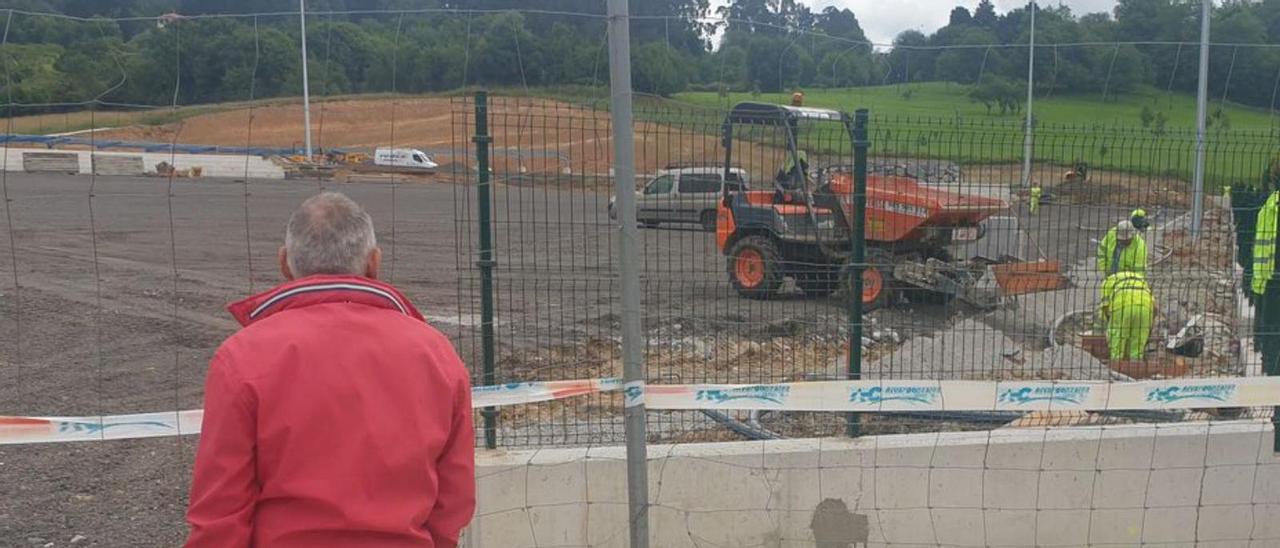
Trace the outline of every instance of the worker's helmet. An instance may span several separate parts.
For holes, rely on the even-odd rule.
[[[1149,222],[1145,210],[1140,208],[1132,211],[1130,218],[1133,227],[1140,231],[1145,231],[1149,226]]]
[[[1128,220],[1123,220],[1118,223],[1116,237],[1118,241],[1127,241],[1132,239],[1136,235],[1137,231],[1133,223]]]
[[[804,96],[803,92],[798,91],[791,94],[791,106],[803,106]]]

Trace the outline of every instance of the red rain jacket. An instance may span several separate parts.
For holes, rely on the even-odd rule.
[[[368,278],[312,275],[230,305],[227,309],[246,327],[223,342],[211,361],[206,380],[204,416],[187,516],[191,529],[187,547],[443,547],[453,547],[475,508],[473,438],[469,375],[448,340],[429,325],[403,295],[391,286]]]

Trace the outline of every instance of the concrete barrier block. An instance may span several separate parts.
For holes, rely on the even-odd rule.
[[[702,507],[687,509],[688,514],[685,522],[675,531],[695,532],[699,540],[715,546],[757,546],[775,544],[781,537],[775,513],[762,506],[747,506],[731,512],[719,511],[719,508],[708,508]]]
[[[529,524],[529,515],[523,511],[516,511],[493,513],[485,511],[476,515],[469,527],[468,534],[474,546],[483,548],[494,547],[533,547],[538,545],[533,537],[531,528]]]
[[[898,447],[881,445],[874,448],[873,453],[874,457],[873,466],[912,466],[926,469],[931,463],[931,455],[921,451],[916,447]]]
[[[1088,509],[1092,502],[1094,487],[1094,473],[1077,471],[1045,471],[1040,473],[1038,489],[1038,509]]]
[[[1078,471],[1093,471],[1097,469],[1101,441],[1100,437],[1103,430],[1097,429],[1095,434],[1083,440],[1078,433],[1058,431],[1050,431],[1046,439],[1046,443],[1041,466],[1047,470]]]
[[[1221,541],[1204,540],[1192,544],[1190,548],[1248,548],[1252,544],[1247,540],[1231,540]]]
[[[1099,445],[1097,464],[1099,469],[1106,470],[1141,469],[1151,469],[1155,441],[1151,435],[1138,435],[1130,429],[1103,429]]]
[[[1250,502],[1280,504],[1280,464],[1262,464],[1257,466],[1252,491],[1253,498]]]
[[[1255,504],[1253,507],[1253,515],[1254,521],[1250,536],[1255,539],[1270,539],[1274,546],[1275,539],[1280,538],[1280,508],[1280,504]]]
[[[1254,483],[1254,477],[1257,467],[1249,465],[1226,465],[1207,468],[1204,473],[1204,483],[1200,503],[1205,506],[1250,503],[1253,495],[1252,490]]]
[[[1142,530],[1142,543],[1170,543],[1194,539],[1198,508],[1194,504],[1188,507],[1149,508],[1144,515]]]
[[[1203,466],[1205,462],[1208,436],[1203,426],[1195,428],[1180,425],[1169,427],[1156,426],[1154,457],[1151,465],[1156,468],[1177,467],[1198,467]]]
[[[1012,430],[1006,431],[993,431],[991,437],[991,443],[988,449],[985,464],[988,468],[1002,468],[1035,470],[1040,468],[1044,443],[1011,443],[1010,441],[1016,439],[1028,440],[1028,434],[1034,435],[1043,434],[1043,431],[1033,432],[1019,432]]]
[[[536,539],[536,546],[582,546],[587,544],[586,533],[588,516],[584,511],[586,506],[578,505],[569,506],[534,506],[527,511],[528,521],[531,536]]]
[[[716,500],[739,501],[747,508],[763,508],[771,495],[763,470],[759,468],[759,455],[752,456],[750,463],[743,463],[741,455],[720,456],[716,461],[698,458],[672,457],[680,464],[660,467],[658,472],[660,484],[651,496],[654,502],[680,508],[704,508],[709,492],[714,492]],[[732,470],[733,474],[726,474],[727,470]]]
[[[1039,472],[1033,470],[987,470],[984,475],[983,502],[983,507],[988,508],[1008,510],[1013,509],[1034,509],[1037,505],[1037,496],[1036,492]]]
[[[986,545],[994,545],[1015,546],[1029,544],[1035,538],[1036,516],[1036,510],[987,510],[985,518]]]
[[[1269,425],[1265,425],[1259,435],[1260,439],[1258,457],[1256,462],[1263,463],[1280,463],[1280,454],[1274,453],[1274,432]]]
[[[91,168],[95,174],[110,176],[139,176],[146,173],[142,155],[129,155],[94,153],[91,157]]]
[[[950,469],[981,469],[985,468],[986,449],[985,445],[972,444],[964,445],[940,445],[933,451],[931,466],[935,468]]]
[[[583,450],[569,450],[565,453],[570,456],[570,460],[543,460],[535,456],[528,467],[527,494],[528,504],[533,507],[546,506],[566,506],[577,503],[587,501],[585,457],[587,451]]]
[[[477,503],[488,513],[496,513],[522,509],[526,507],[526,488],[529,468],[525,466],[508,466],[504,467],[488,467],[478,473],[477,484]]]
[[[1250,539],[1250,535],[1254,528],[1254,517],[1251,505],[1247,504],[1242,505],[1204,506],[1199,509],[1196,532],[1200,541],[1238,541],[1246,541]]]
[[[987,543],[982,510],[978,507],[964,508],[939,508],[935,507],[932,511],[932,523],[937,532],[938,539],[947,545],[968,546],[983,546]]]
[[[37,173],[63,173],[76,174],[80,173],[80,155],[76,152],[23,152],[22,157],[23,171]]]
[[[1145,503],[1150,474],[1150,470],[1105,470],[1096,476],[1092,505],[1097,508],[1119,509],[1144,507]]]
[[[782,467],[766,470],[773,473],[773,477],[770,481],[774,487],[773,496],[770,502],[770,507],[774,507],[789,511],[797,510],[803,512],[812,512],[823,499],[820,495],[820,474],[816,467],[805,468],[795,467]]]
[[[675,548],[700,548],[690,537],[688,524],[684,512],[673,508],[660,506],[651,506],[649,510],[651,538],[656,539],[651,545]],[[626,521],[618,525],[626,527]],[[623,535],[627,534],[624,530]]]
[[[873,492],[873,504],[879,508],[889,509],[912,508],[923,508],[928,505],[929,485],[927,481],[929,474],[928,470],[911,467],[880,467],[875,470],[875,488]]]
[[[1149,481],[1146,489],[1145,506],[1152,508],[1161,507],[1178,507],[1195,506],[1199,503],[1203,470],[1199,468],[1187,469],[1156,469],[1151,472]]]
[[[1261,443],[1261,437],[1257,432],[1243,433],[1219,434],[1215,432],[1209,439],[1205,464],[1211,466],[1237,464],[1256,464],[1259,447]]]
[[[926,525],[930,523],[931,517],[930,510],[923,508],[903,509],[883,510],[876,513],[877,520],[880,526],[885,541],[895,546],[906,544],[936,545],[941,539],[936,537],[934,528]]]
[[[584,475],[586,483],[584,487],[589,500],[594,504],[626,503],[628,499],[625,461],[609,458],[591,458],[591,465],[586,468]],[[650,467],[650,478],[651,484],[650,497],[656,492],[652,488],[657,480],[656,468]]]
[[[1138,544],[1142,539],[1143,522],[1145,510],[1141,508],[1126,508],[1124,509],[1101,509],[1093,510],[1088,525],[1090,543],[1098,545],[1107,545],[1126,546]]]
[[[978,509],[982,507],[983,478],[984,472],[980,469],[944,469],[936,470],[930,474],[930,481],[929,504],[935,508],[955,508]]]
[[[1080,523],[1088,522],[1090,511],[1087,507],[1082,509],[1042,510],[1037,513],[1036,522],[1036,545],[1041,547],[1054,546],[1082,546],[1088,544],[1088,529],[1079,527]]]
[[[822,499],[834,498],[847,500],[852,507],[856,501],[869,500],[874,484],[874,472],[873,468],[847,467],[836,467],[824,463],[824,468],[819,471],[819,494]]]
[[[627,548],[629,544],[628,515],[628,507],[624,504],[610,504],[593,504],[589,507],[587,519],[587,529],[588,546],[604,548]]]

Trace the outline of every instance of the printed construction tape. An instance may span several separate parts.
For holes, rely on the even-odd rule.
[[[1080,381],[830,381],[747,385],[713,384],[677,385],[627,384],[624,401],[656,410],[718,409],[727,410],[846,411],[1087,411],[1164,410],[1230,407],[1280,406],[1280,377],[1235,377],[1211,379],[1145,381],[1123,383]],[[36,417],[0,416],[0,445],[142,438],[200,433],[202,409],[151,413],[90,417]],[[600,392],[623,390],[624,384],[615,378],[515,383],[472,388],[474,408],[544,402]]]
[[[815,411],[1091,411],[1158,410],[1227,407],[1280,406],[1280,377],[1236,377],[1211,379],[1145,381],[1122,383],[1099,381],[837,381],[743,385],[711,384],[687,385],[648,385],[646,392],[646,408],[664,410],[703,409]]]

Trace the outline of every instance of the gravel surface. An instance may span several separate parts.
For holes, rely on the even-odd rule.
[[[199,408],[206,363],[219,342],[237,328],[223,309],[226,303],[278,283],[276,255],[287,216],[299,202],[322,187],[344,191],[371,210],[385,254],[385,277],[404,290],[436,326],[452,336],[468,365],[479,365],[476,195],[453,183],[322,183],[315,181],[251,181],[103,177],[43,176],[5,174],[12,216],[0,231],[0,415],[94,415]],[[561,182],[554,187],[496,185],[493,195],[499,380],[582,378],[610,372],[618,330],[616,243],[605,209],[609,196]],[[656,376],[690,382],[757,382],[791,380],[832,373],[831,348],[841,343],[847,318],[837,300],[798,297],[764,301],[742,300],[727,283],[724,262],[710,233],[666,226],[641,232],[644,327],[655,336],[646,350]],[[182,519],[195,437],[128,441],[0,447],[0,546],[123,546],[174,546],[186,535]],[[990,316],[959,306],[904,304],[872,315],[886,351],[905,340],[900,357],[884,359],[899,375],[1005,374],[1017,361],[987,359],[1029,344],[1023,335],[1008,332]],[[607,410],[615,402],[603,396],[575,399],[570,408],[547,406],[505,429],[503,437],[528,443],[581,444],[617,442],[622,432]],[[1048,205],[1032,220],[1015,208],[1036,247],[1072,265],[1093,253],[1092,233],[1073,227],[1106,224],[1122,213],[1090,205]],[[688,433],[681,441],[719,438],[690,431],[688,426],[711,424],[690,412],[655,416],[655,434]],[[742,353],[750,353],[750,371],[734,369]],[[588,341],[608,341],[608,351],[593,350]],[[965,358],[976,347],[988,354]]]

